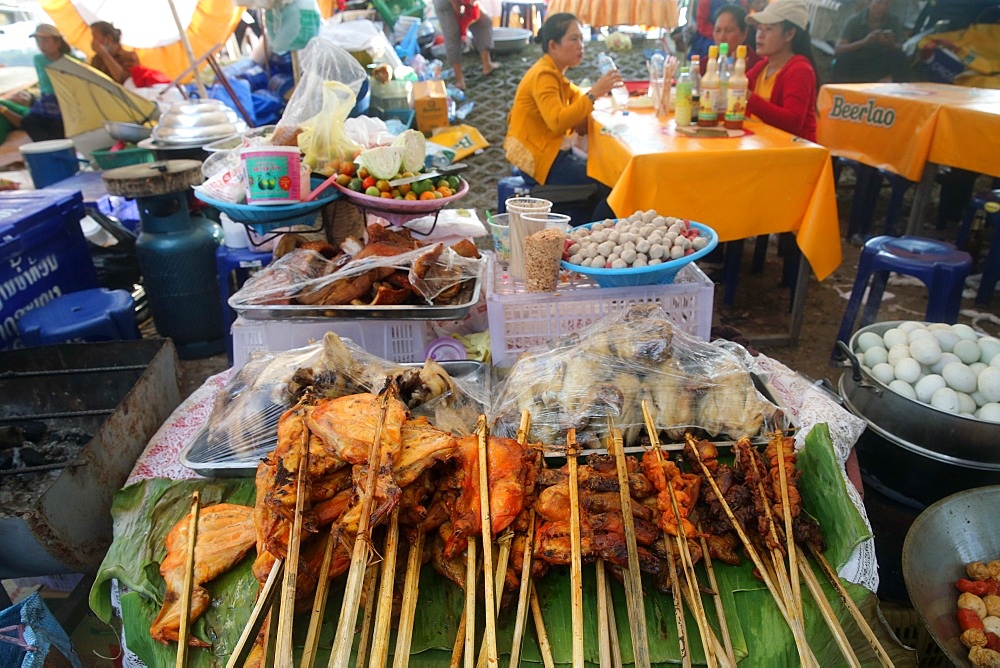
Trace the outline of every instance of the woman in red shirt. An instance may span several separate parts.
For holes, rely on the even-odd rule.
[[[812,54],[811,40],[808,30],[808,8],[804,0],[776,0],[764,10],[748,17],[747,21],[758,26],[756,39],[757,53],[764,58],[748,72],[749,86],[748,112],[768,124],[810,141],[816,142],[816,121],[817,77]]]

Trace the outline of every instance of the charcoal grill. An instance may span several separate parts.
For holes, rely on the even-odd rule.
[[[180,402],[177,356],[173,343],[167,339],[59,345],[0,352],[0,449],[7,451],[24,439],[31,441],[31,456],[0,458],[0,579],[77,572],[95,572],[112,541],[111,502],[116,491],[122,486],[146,444]]]

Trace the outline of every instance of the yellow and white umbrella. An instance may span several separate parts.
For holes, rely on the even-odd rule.
[[[66,134],[72,137],[102,127],[105,121],[144,124],[159,117],[159,109],[156,103],[131,92],[103,73],[72,58],[64,57],[47,64],[47,70],[60,106]]]
[[[232,0],[40,0],[41,6],[71,45],[92,56],[90,24],[99,21],[111,21],[122,33],[121,41],[125,48],[136,51],[143,66],[162,72],[171,78],[176,77],[191,65],[191,59],[186,48],[185,39],[190,45],[190,52],[196,57],[202,56],[215,46],[225,41],[239,22],[244,8],[235,5]],[[178,30],[178,23],[184,30]]]

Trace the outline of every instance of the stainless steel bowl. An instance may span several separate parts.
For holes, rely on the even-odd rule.
[[[105,121],[104,125],[105,129],[112,138],[118,140],[133,143],[137,143],[149,137],[152,131],[151,128],[138,124],[122,122]]]
[[[153,130],[152,137],[158,144],[181,145],[189,146],[205,144],[234,135],[246,129],[244,123],[238,119],[235,113],[221,102],[216,100],[204,100],[200,101],[190,101],[173,105],[160,120],[158,126]]]
[[[526,29],[505,27],[498,27],[493,29],[494,52],[498,54],[506,54],[517,53],[523,50],[530,42],[532,38],[532,32]]]
[[[965,564],[974,561],[988,562],[1000,558],[1000,486],[987,486],[963,491],[942,499],[922,512],[910,527],[903,545],[902,566],[905,584],[911,602],[931,636],[955,666],[970,666],[968,652],[958,639],[961,632],[956,617],[958,592],[954,585],[957,579],[965,577]]]

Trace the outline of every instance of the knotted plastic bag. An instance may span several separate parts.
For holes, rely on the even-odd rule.
[[[345,122],[356,101],[354,93],[345,85],[336,81],[326,81],[322,87],[323,106],[319,113],[302,123],[297,143],[304,156],[304,163],[313,171],[323,171],[325,166],[333,160],[352,159],[354,155],[361,147],[348,136],[345,127]]]

